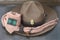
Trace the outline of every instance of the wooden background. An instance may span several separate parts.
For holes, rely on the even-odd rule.
[[[52,6],[56,5],[60,5],[60,0],[35,0],[33,1],[38,1],[42,3],[43,4],[48,5],[52,5]],[[0,0],[0,4],[20,4],[24,2],[25,1],[31,1],[29,0]]]

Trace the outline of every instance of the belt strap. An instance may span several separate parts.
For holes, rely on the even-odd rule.
[[[25,26],[21,26],[19,32],[24,33],[23,29],[24,27]]]

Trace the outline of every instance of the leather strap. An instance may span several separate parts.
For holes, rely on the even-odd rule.
[[[23,30],[24,26],[20,26],[20,28],[19,32],[24,33],[25,33]]]

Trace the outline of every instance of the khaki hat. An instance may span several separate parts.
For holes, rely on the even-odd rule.
[[[45,23],[47,23],[47,25],[49,25],[47,22],[51,21],[51,20],[53,20],[53,19],[57,19],[58,17],[57,17],[57,14],[55,10],[53,10],[53,9],[47,6],[43,5],[42,4],[36,1],[28,1],[24,3],[23,4],[20,11],[20,14],[22,14],[22,25],[24,25],[25,27],[32,27],[33,24],[33,27],[35,27],[35,28],[39,28],[41,25],[44,25]],[[39,31],[38,33],[33,33],[34,31],[32,31],[33,34],[30,34],[29,36],[37,36],[37,35],[40,35],[54,28],[56,24],[50,26],[45,28],[44,27],[41,27],[40,29],[42,29],[42,31],[40,31],[38,29],[36,31]],[[26,34],[22,34],[23,35],[26,36]],[[50,24],[51,24],[51,23]],[[45,25],[46,26],[46,25]],[[35,26],[36,26],[36,27]],[[26,29],[27,30],[27,29]]]
[[[37,26],[43,24],[45,20],[44,21],[45,17],[45,14],[43,6],[38,2],[34,1],[27,1],[29,2],[25,2],[22,6],[20,13],[22,14],[22,24],[25,26]]]
[[[26,35],[26,29],[27,31],[31,28],[36,29],[36,30],[31,30],[31,31],[29,31],[31,34],[29,36],[37,36],[37,35],[40,35],[47,32],[47,31],[49,31],[55,27],[56,23],[57,22],[56,19],[59,18],[57,17],[57,13],[55,12],[56,11],[49,7],[44,5],[43,5],[40,3],[36,1],[27,1],[27,2],[24,2],[22,6],[19,6],[13,9],[15,9],[5,14],[5,15],[8,15],[6,16],[7,19],[10,18],[9,20],[11,20],[11,18],[16,22],[15,24],[12,23],[11,25],[7,24],[8,23],[8,20],[5,20],[5,21],[3,20],[5,18],[3,14],[1,21],[2,21],[3,26],[5,26],[6,29],[9,33],[11,33],[15,31],[17,34],[21,34],[21,35],[28,36],[28,35]],[[22,33],[20,32],[21,27],[23,27],[23,30],[25,33]],[[16,20],[18,21],[16,22]],[[51,23],[49,24],[49,22]],[[53,25],[51,25],[53,23]],[[14,14],[14,13],[16,13]],[[11,16],[11,15],[13,15]],[[51,21],[51,20],[53,20]],[[52,22],[52,21],[54,21]],[[3,23],[3,22],[5,22]],[[13,29],[15,29],[13,30]],[[12,14],[13,13],[13,14]],[[55,20],[54,19],[55,19]],[[13,21],[12,21],[13,22]],[[53,22],[54,22],[54,23]],[[4,23],[5,23],[5,24]],[[16,23],[17,23],[17,24]],[[16,24],[16,25],[15,25]],[[12,25],[12,26],[11,26]],[[44,25],[44,26],[43,26]],[[49,26],[50,25],[50,26]],[[9,27],[8,27],[9,26]],[[11,26],[11,27],[10,26]],[[39,29],[38,28],[39,28]],[[10,30],[9,30],[10,29]],[[28,30],[27,30],[28,29]],[[27,33],[28,33],[28,32]]]

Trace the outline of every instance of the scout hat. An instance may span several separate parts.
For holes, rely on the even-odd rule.
[[[22,15],[22,25],[26,27],[26,26],[29,27],[37,27],[42,25],[45,24],[45,23],[50,21],[51,20],[58,18],[57,15],[57,13],[51,8],[47,6],[43,5],[39,2],[35,1],[28,1],[24,3],[23,4],[21,8],[20,12]],[[44,31],[36,33],[37,34],[32,34],[29,36],[34,36],[42,34],[50,30],[56,26],[54,25],[50,26],[52,27],[46,27],[48,28],[44,29]]]
[[[13,15],[14,18],[11,19],[14,19],[20,22],[16,22],[21,25],[20,26],[18,25],[16,27],[13,32],[16,31],[17,34],[20,34],[25,36],[37,36],[37,35],[40,35],[52,29],[55,27],[57,21],[56,21],[57,18],[59,18],[57,17],[57,13],[55,12],[56,11],[49,7],[41,4],[42,4],[36,1],[27,1],[27,2],[23,3],[23,5],[21,7],[19,7],[19,10],[18,9],[14,9],[14,11],[12,11],[13,12],[13,14],[15,13],[16,15]],[[28,30],[29,30],[29,28],[31,28],[32,27],[32,29],[29,32],[30,34],[28,34]],[[21,29],[24,31],[23,33],[21,33]],[[11,11],[10,11],[10,14],[11,14]],[[3,19],[2,19],[2,22],[3,22]],[[16,10],[18,10],[18,12]],[[8,12],[7,14],[9,14]],[[17,19],[16,17],[18,17]],[[53,25],[51,25],[53,23]],[[22,29],[22,27],[24,28]],[[8,29],[7,27],[6,29]],[[36,29],[35,31],[34,29]],[[11,16],[8,16],[11,17]],[[14,26],[11,26],[14,27]],[[20,28],[20,31],[19,28]],[[18,16],[18,15],[20,15]],[[15,17],[15,16],[17,16]],[[2,17],[2,18],[4,18]],[[51,21],[51,20],[53,20]],[[52,21],[54,21],[52,22]],[[50,24],[49,23],[50,22]],[[26,32],[24,33],[24,32]],[[17,7],[18,8],[18,7]],[[16,13],[15,12],[16,12]],[[15,18],[16,18],[16,19]],[[55,20],[54,19],[55,19]],[[7,21],[6,21],[7,22]],[[55,22],[56,21],[56,22]],[[54,22],[54,23],[53,22]],[[3,24],[3,23],[2,23]],[[55,23],[55,24],[54,23]],[[4,25],[5,26],[5,25]],[[7,25],[6,26],[7,26]],[[50,26],[49,25],[50,25]],[[13,30],[13,29],[12,29]],[[18,30],[17,30],[18,29]],[[33,30],[32,29],[33,29]],[[18,31],[18,32],[17,31]],[[12,33],[12,32],[11,32]],[[26,35],[27,34],[27,35]]]
[[[45,20],[43,19],[45,19],[45,15],[46,15],[44,12],[44,8],[43,7],[39,2],[33,1],[27,1],[29,2],[25,2],[22,6],[20,14],[21,12],[22,15],[22,24],[25,26],[37,26],[43,24]]]

